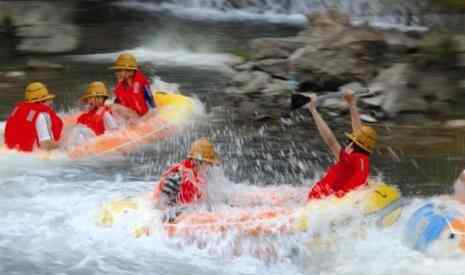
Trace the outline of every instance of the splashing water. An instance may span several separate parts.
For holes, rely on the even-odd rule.
[[[224,203],[232,198],[243,198],[244,194],[274,192],[280,193],[297,192],[304,198],[309,186],[274,185],[268,186],[253,185],[255,171],[252,165],[249,170],[249,182],[235,182],[227,175],[235,174],[241,158],[225,152],[247,155],[247,143],[253,136],[241,133],[238,129],[216,129],[211,124],[205,125],[199,124],[196,131],[154,145],[147,151],[119,161],[105,162],[97,160],[74,162],[63,160],[53,160],[47,161],[21,154],[0,155],[0,171],[3,177],[0,183],[0,271],[4,274],[24,274],[32,272],[39,274],[61,273],[66,274],[142,274],[151,273],[162,274],[280,274],[284,272],[295,274],[432,274],[459,275],[465,266],[461,259],[451,258],[432,258],[408,248],[401,240],[407,217],[426,201],[417,197],[405,210],[400,222],[391,228],[382,230],[370,224],[355,223],[331,230],[324,226],[331,216],[354,214],[350,209],[332,209],[327,213],[315,213],[311,222],[320,225],[317,239],[314,232],[291,235],[281,235],[256,238],[239,236],[233,232],[222,237],[205,235],[195,239],[171,238],[161,233],[138,239],[133,238],[124,225],[111,228],[97,226],[96,217],[102,204],[111,200],[150,191],[159,174],[168,164],[181,159],[191,141],[208,131],[219,144],[224,166],[212,170],[209,191],[213,198],[214,211],[228,209],[231,216],[237,210]],[[262,130],[260,134],[263,144],[271,144],[254,150],[254,159],[260,159],[275,141]],[[266,208],[266,204],[251,206],[245,201],[231,199],[237,204],[244,204],[241,210],[254,211]],[[286,183],[286,177],[275,171],[274,176],[277,182]],[[298,207],[303,199],[298,199],[287,205],[291,208]],[[296,145],[295,153],[300,151]]]

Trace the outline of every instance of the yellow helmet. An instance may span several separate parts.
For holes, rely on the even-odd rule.
[[[371,127],[364,125],[363,126],[351,133],[346,133],[346,136],[352,141],[366,151],[370,153],[372,153],[377,140],[377,134],[375,130]]]
[[[118,70],[137,70],[138,65],[136,59],[133,54],[127,53],[123,53],[119,55],[111,69]]]
[[[104,83],[99,81],[95,81],[90,84],[89,85],[84,94],[80,99],[82,101],[89,98],[100,97],[109,97],[107,89]]]
[[[187,157],[191,159],[199,160],[208,162],[212,164],[218,164],[219,162],[214,146],[205,138],[201,138],[197,140],[191,145],[190,151]]]
[[[26,87],[25,92],[25,100],[28,102],[33,103],[45,101],[55,98],[55,95],[49,93],[48,89],[47,88],[43,83],[39,82],[32,82]]]

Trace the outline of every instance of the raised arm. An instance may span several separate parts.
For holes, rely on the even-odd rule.
[[[353,91],[348,88],[344,90],[344,98],[347,103],[349,106],[351,116],[352,130],[354,131],[362,127],[362,123],[360,117],[357,106],[357,98],[353,95]]]
[[[341,146],[337,140],[334,134],[327,124],[316,109],[316,101],[317,97],[314,93],[311,97],[311,101],[308,108],[312,115],[321,136],[337,160],[339,160],[339,155],[341,150]]]

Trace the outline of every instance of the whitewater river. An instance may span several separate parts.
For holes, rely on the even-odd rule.
[[[206,110],[180,135],[157,144],[148,145],[132,155],[72,162],[63,157],[50,160],[3,151],[0,156],[0,274],[187,274],[371,274],[427,274],[460,275],[465,269],[464,257],[433,258],[411,250],[402,242],[402,233],[409,214],[434,196],[449,193],[452,180],[463,166],[465,146],[463,132],[410,128],[400,121],[388,126],[378,125],[383,136],[381,149],[374,157],[373,175],[398,186],[409,202],[400,221],[389,229],[381,230],[371,226],[366,227],[362,238],[354,237],[351,227],[342,229],[333,235],[334,246],[310,246],[306,234],[265,239],[249,239],[241,243],[242,255],[234,255],[231,240],[227,237],[201,246],[159,234],[137,239],[124,227],[106,228],[97,225],[97,214],[102,204],[110,200],[151,191],[158,176],[169,164],[183,158],[190,142],[201,136],[208,136],[215,144],[223,163],[212,175],[211,191],[227,198],[242,192],[272,190],[279,192],[298,191],[304,196],[313,181],[331,160],[309,119],[304,113],[286,121],[264,123],[254,122],[229,105],[222,91],[229,78],[227,64],[233,57],[224,53],[230,44],[242,45],[252,37],[293,35],[302,28],[300,17],[267,15],[268,19],[252,20],[242,23],[227,20],[209,21],[162,17],[156,9],[144,15],[150,23],[158,22],[165,27],[162,36],[151,23],[143,38],[140,30],[136,32],[137,21],[123,31],[128,38],[116,46],[110,41],[94,55],[90,49],[78,55],[52,57],[50,61],[66,64],[65,70],[54,72],[30,72],[22,80],[10,82],[9,93],[2,93],[0,116],[4,121],[14,102],[21,98],[23,86],[30,80],[40,79],[47,83],[57,95],[56,107],[66,113],[79,106],[75,103],[88,82],[95,80],[113,81],[113,77],[107,69],[119,50],[132,50],[146,66],[147,73],[152,77],[159,75],[166,81],[178,83],[184,93],[199,98]],[[347,117],[330,119],[332,124],[340,137],[347,128]],[[277,256],[273,260],[256,258],[252,250],[271,248]],[[2,71],[20,69],[23,59],[13,59]],[[110,33],[117,34],[119,25],[110,24],[104,28]],[[198,44],[195,48],[182,33],[187,30]],[[98,34],[102,29],[90,24],[84,27]],[[299,202],[290,202],[291,207],[297,207]],[[167,29],[168,22],[176,22]]]

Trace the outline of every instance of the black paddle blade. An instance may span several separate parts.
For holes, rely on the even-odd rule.
[[[311,101],[310,97],[309,97],[302,94],[293,93],[291,97],[291,102],[290,107],[291,111],[297,110],[298,109],[304,106],[310,102]]]

